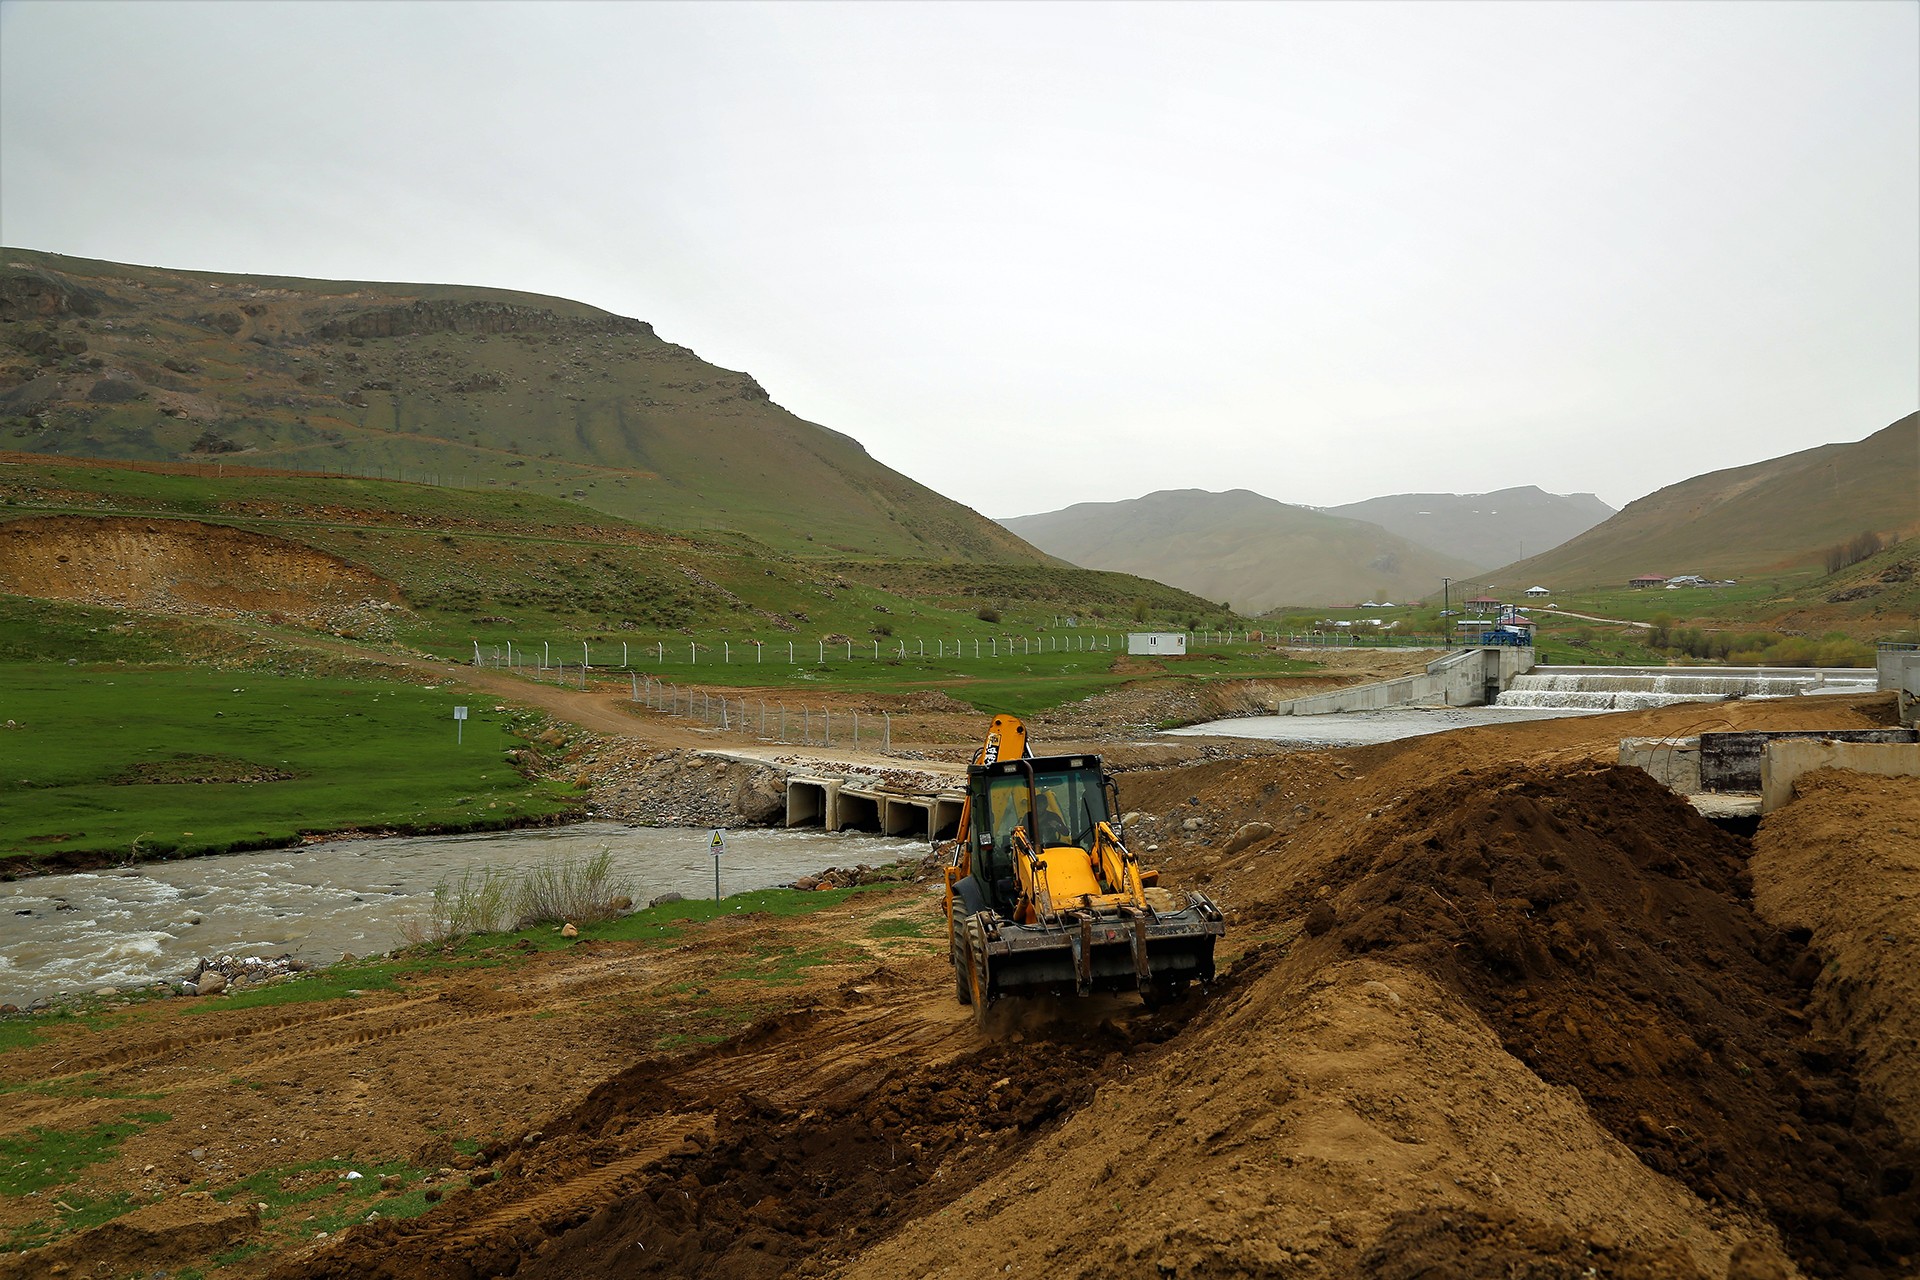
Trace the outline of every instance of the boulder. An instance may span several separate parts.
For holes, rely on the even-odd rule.
[[[1256,821],[1245,824],[1236,830],[1227,842],[1223,850],[1224,854],[1230,855],[1273,835],[1274,829],[1271,824]]]
[[[228,985],[228,978],[218,970],[210,969],[202,973],[194,985],[196,994],[202,996],[213,995],[225,990]]]

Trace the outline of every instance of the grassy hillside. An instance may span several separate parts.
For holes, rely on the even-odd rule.
[[[1600,525],[1552,551],[1511,564],[1487,575],[1503,583],[1543,583],[1558,591],[1624,584],[1637,574],[1682,575],[1741,580],[1763,576],[1810,582],[1824,573],[1825,551],[1868,530],[1897,539],[1920,531],[1920,414],[1909,415],[1858,442],[1826,445],[1747,466],[1709,473],[1662,489],[1631,504]]]
[[[1004,520],[1007,527],[1046,552],[1076,564],[1137,574],[1177,585],[1208,598],[1226,601],[1242,613],[1256,613],[1281,605],[1345,604],[1363,600],[1405,600],[1439,592],[1442,577],[1460,577],[1472,570],[1467,563],[1421,548],[1375,525],[1285,504],[1245,490],[1217,493],[1179,489],[1121,502],[1080,504],[1058,511]]]
[[[794,552],[1026,563],[1038,555],[999,526],[875,461],[850,437],[801,420],[774,403],[749,374],[717,368],[655,334],[651,325],[563,299],[468,287],[300,280],[143,268],[8,248],[0,251],[0,446],[77,457],[249,465],[413,480],[567,499],[585,508],[672,529],[745,534]]]
[[[1553,495],[1531,485],[1478,494],[1423,493],[1391,495],[1324,509],[1326,514],[1374,523],[1419,546],[1483,568],[1503,564],[1532,550],[1536,555],[1561,544],[1609,518],[1615,511],[1592,494]]]
[[[438,653],[470,656],[473,644],[529,643],[541,637],[678,644],[697,632],[701,641],[870,641],[895,636],[985,637],[1057,626],[1067,615],[1124,626],[1136,617],[1160,625],[1225,624],[1219,606],[1157,582],[1052,563],[980,564],[843,556],[830,560],[794,556],[742,534],[697,537],[641,526],[558,497],[351,478],[247,473],[216,476],[146,464],[83,462],[0,453],[0,591],[165,612],[235,616],[397,642]]]

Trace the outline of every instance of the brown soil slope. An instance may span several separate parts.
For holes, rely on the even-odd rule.
[[[0,591],[159,613],[250,617],[334,629],[401,606],[398,590],[377,575],[310,547],[230,527],[189,521],[57,516],[0,523]]]

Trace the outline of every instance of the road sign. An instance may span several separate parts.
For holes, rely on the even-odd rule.
[[[724,834],[720,829],[714,829],[711,836],[710,847],[714,865],[714,899],[717,903],[721,898],[721,886],[720,882],[721,860],[726,851],[726,842]]]
[[[463,734],[464,722],[468,717],[468,708],[464,706],[454,706],[453,711],[453,717],[456,722],[456,744],[463,742]]]

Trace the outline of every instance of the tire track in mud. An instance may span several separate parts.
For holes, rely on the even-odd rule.
[[[552,1183],[523,1198],[511,1199],[474,1217],[445,1237],[444,1246],[454,1254],[470,1251],[496,1233],[511,1230],[518,1234],[528,1226],[544,1230],[563,1218],[575,1216],[584,1207],[618,1199],[632,1190],[635,1177],[695,1136],[711,1137],[712,1115],[674,1115],[661,1118],[636,1142],[632,1134],[623,1135],[624,1155],[593,1168],[591,1172]]]
[[[441,998],[437,995],[336,1013],[322,1013],[290,1016],[237,1028],[214,1028],[202,1033],[166,1036],[159,1040],[122,1048],[79,1061],[71,1070],[59,1074],[18,1080],[13,1083],[56,1085],[75,1081],[113,1069],[133,1067],[175,1054],[229,1042],[236,1042],[310,1026],[386,1014],[417,1005],[435,1003]],[[68,1065],[70,1059],[62,1059],[52,1064],[55,1069]]]

